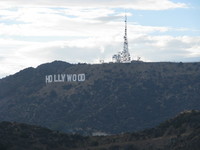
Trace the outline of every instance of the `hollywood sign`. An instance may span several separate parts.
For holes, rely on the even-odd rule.
[[[45,81],[46,83],[61,82],[81,82],[85,81],[85,74],[58,74],[56,75],[46,75],[45,77]]]

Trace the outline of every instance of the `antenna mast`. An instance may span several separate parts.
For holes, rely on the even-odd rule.
[[[125,30],[124,41],[124,45],[122,53],[122,62],[130,62],[131,61],[130,54],[128,49],[128,45],[127,32],[127,16],[125,13]]]
[[[124,40],[123,51],[118,53],[119,54],[113,55],[113,61],[119,63],[130,63],[131,61],[130,52],[129,54],[128,46],[127,31],[127,16],[125,12],[125,31]]]

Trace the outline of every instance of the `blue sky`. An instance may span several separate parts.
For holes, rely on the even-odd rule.
[[[22,0],[0,0],[0,78],[7,76],[27,67],[35,67],[43,63],[50,62],[56,60],[61,60],[73,63],[83,62],[90,63],[97,63],[102,59],[106,62],[112,61],[112,55],[122,50],[123,46],[124,24],[124,12],[126,11],[128,18],[128,33],[129,49],[132,59],[139,57],[144,61],[150,61],[195,62],[200,61],[200,1],[198,0],[116,0],[85,0],[84,3],[80,0],[75,0],[71,1],[67,0],[36,0],[32,1]]]

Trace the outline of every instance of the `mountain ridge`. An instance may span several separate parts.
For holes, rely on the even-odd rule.
[[[82,136],[75,134],[70,134],[62,133],[38,126],[24,124],[20,123],[12,122],[0,122],[0,138],[0,145],[0,149],[9,150],[13,150],[17,149],[24,150],[28,149],[30,150],[34,149],[43,150],[47,149],[52,150],[60,150],[64,149],[73,150],[83,150],[87,149],[94,150],[147,150],[151,149],[158,150],[175,150],[179,149],[184,150],[198,150],[200,146],[199,139],[200,141],[200,111],[193,110],[189,111],[185,111],[153,128],[148,129],[138,132],[133,132],[115,135],[105,136]]]
[[[200,63],[174,63],[166,62],[156,63],[134,62],[127,64],[98,64],[94,65],[88,64],[71,64],[59,61],[40,65],[36,68],[28,68],[13,75],[0,80],[0,121],[14,121],[27,123],[45,126],[54,129],[67,132],[77,132],[83,134],[91,134],[97,132],[112,134],[124,132],[141,130],[145,128],[152,127],[182,111],[186,110],[195,109],[199,110],[200,106],[199,100],[200,94]],[[45,75],[62,74],[85,73],[86,77],[85,82],[57,83],[45,84]]]

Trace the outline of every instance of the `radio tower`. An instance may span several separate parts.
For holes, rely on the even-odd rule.
[[[130,63],[131,61],[130,52],[129,54],[128,46],[127,31],[127,17],[125,13],[125,29],[124,42],[123,51],[118,53],[119,54],[113,55],[113,61],[119,63]]]
[[[124,45],[122,53],[122,62],[130,62],[131,61],[130,54],[128,49],[128,45],[127,32],[127,17],[125,13],[125,30],[124,41]]]

